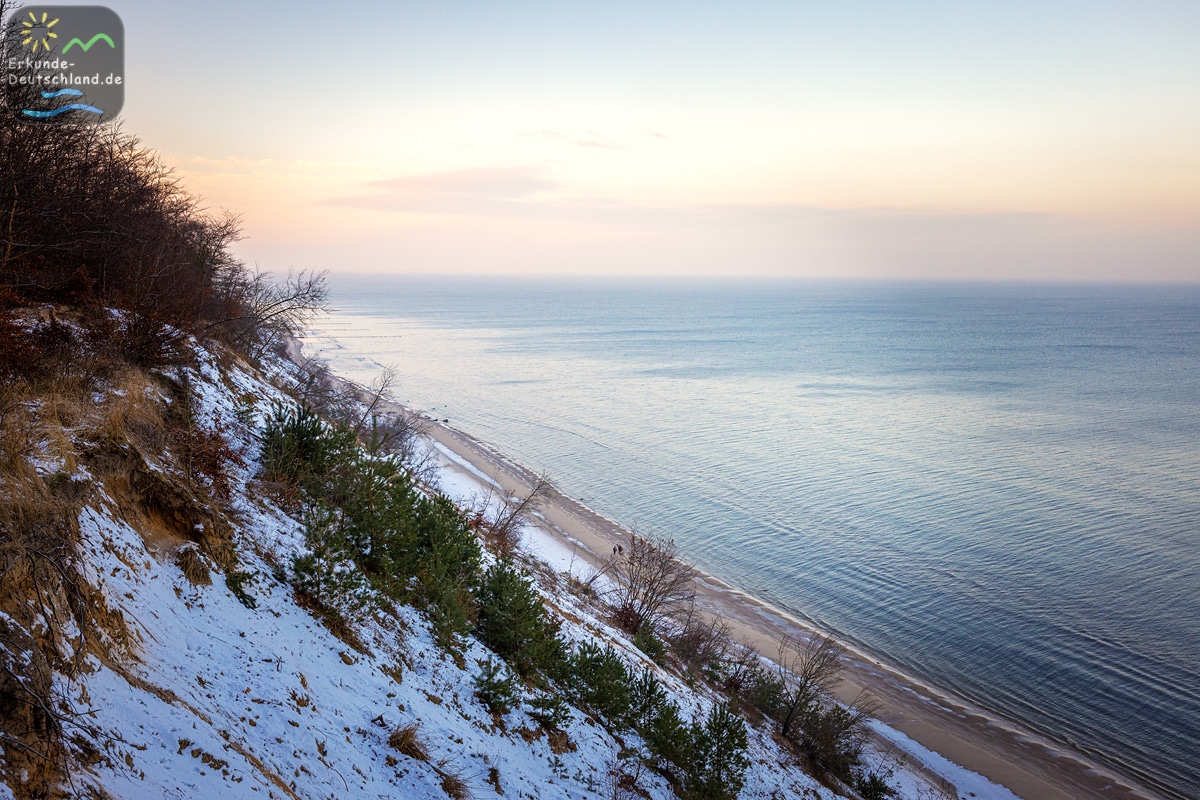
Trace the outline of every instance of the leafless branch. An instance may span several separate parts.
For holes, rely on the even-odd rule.
[[[693,579],[696,570],[682,560],[674,540],[646,537],[631,533],[627,543],[618,546],[613,573],[616,586],[614,603],[617,622],[626,632],[635,633],[645,627],[656,627],[661,619],[680,610],[694,598]]]

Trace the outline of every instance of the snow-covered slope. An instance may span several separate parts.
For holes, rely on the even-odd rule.
[[[548,733],[530,718],[526,701],[499,719],[474,697],[474,681],[490,652],[472,638],[456,657],[436,646],[428,621],[410,606],[377,611],[357,627],[358,649],[335,635],[298,603],[282,569],[303,547],[302,526],[255,488],[257,431],[272,403],[293,402],[274,383],[242,363],[222,367],[204,350],[189,379],[199,416],[221,424],[247,462],[233,470],[229,510],[239,571],[257,576],[238,591],[211,565],[212,584],[192,583],[177,564],[179,549],[195,546],[126,512],[111,487],[99,484],[79,516],[83,574],[103,598],[114,639],[58,686],[80,723],[73,748],[79,763],[70,777],[77,792],[122,798],[441,798],[449,796],[528,798],[674,797],[663,777],[637,768],[625,747],[638,744],[636,733],[613,734],[577,708],[559,733]],[[543,556],[540,592],[563,618],[562,636],[571,643],[593,638],[613,645],[627,664],[652,668],[684,714],[705,715],[720,698],[652,664],[587,601],[568,592],[560,571],[570,567],[561,545],[530,527],[528,552]],[[762,727],[752,726],[744,798],[830,797]],[[461,502],[485,491],[486,478],[461,470],[444,472],[442,489]],[[415,724],[419,747],[402,752],[388,743],[394,730]],[[909,797],[933,796],[934,788],[915,775],[896,775]],[[169,471],[167,457],[147,459],[148,469]],[[636,772],[635,789],[613,777]],[[76,478],[90,477],[78,466]],[[525,701],[538,693],[527,687]]]

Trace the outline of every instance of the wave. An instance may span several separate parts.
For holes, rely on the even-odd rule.
[[[65,88],[54,92],[42,92],[41,96],[46,99],[52,99],[57,97],[66,95],[71,96],[82,96],[83,92],[77,89]]]
[[[89,105],[76,103],[65,106],[49,111],[37,111],[29,109],[25,109],[21,112],[27,116],[41,119],[54,117],[66,112],[74,110],[84,111],[103,115],[104,111]]]

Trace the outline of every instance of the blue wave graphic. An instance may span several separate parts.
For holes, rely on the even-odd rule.
[[[41,94],[43,98],[50,99],[64,95],[77,96],[82,96],[83,92],[77,89],[65,88],[54,92],[42,92]]]
[[[104,114],[103,110],[84,104],[71,104],[51,111],[37,111],[29,109],[25,109],[21,112],[27,116],[37,118],[51,118],[67,111],[75,110],[86,111],[98,114]]]

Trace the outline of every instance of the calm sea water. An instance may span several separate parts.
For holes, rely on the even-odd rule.
[[[497,445],[531,467],[546,469],[564,490],[620,521],[674,537],[701,568],[866,647],[887,661],[1176,798],[1200,798],[1200,288],[796,283],[566,283],[336,278],[332,286],[338,311],[309,340],[341,370],[367,382],[386,363],[399,370],[397,396]]]

